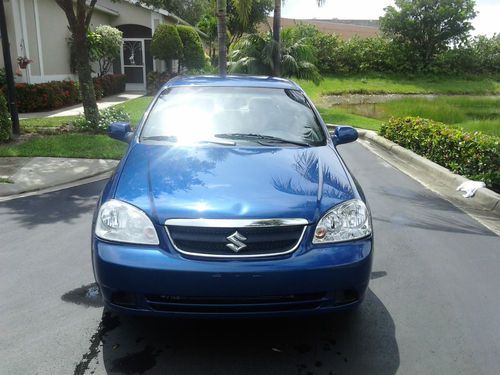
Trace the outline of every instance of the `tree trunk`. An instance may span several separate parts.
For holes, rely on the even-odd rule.
[[[217,25],[218,35],[218,42],[219,54],[218,58],[219,70],[219,74],[224,78],[227,74],[227,56],[226,35],[227,31],[226,24],[226,18],[227,0],[217,0],[217,17],[218,21]]]
[[[89,63],[89,52],[86,34],[86,30],[78,30],[73,33],[73,38],[75,45],[75,50],[76,66],[79,82],[80,91],[84,110],[84,114],[87,121],[92,124],[93,127],[97,127],[99,120],[99,115],[91,72],[91,67]]]
[[[65,13],[71,33],[73,41],[74,55],[79,82],[81,96],[84,109],[85,118],[93,127],[97,127],[99,120],[99,114],[96,100],[94,87],[92,79],[87,36],[87,32],[97,0],[90,0],[90,3],[83,0],[77,0],[76,3],[72,0],[54,0],[57,4]]]
[[[273,21],[273,39],[275,43],[273,50],[273,75],[279,77],[281,74],[281,38],[280,34],[281,30],[281,0],[275,0],[274,12]]]

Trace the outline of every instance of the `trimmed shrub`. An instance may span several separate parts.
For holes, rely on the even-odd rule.
[[[479,132],[471,133],[466,132],[461,129],[447,126],[441,123],[417,117],[392,118],[381,127],[380,134],[390,140],[457,173],[471,179],[484,181],[488,187],[500,193],[500,138],[483,134]]]
[[[194,28],[189,26],[179,25],[177,29],[183,45],[183,56],[181,60],[182,65],[189,69],[200,69],[204,67],[205,63],[205,57],[203,48],[202,43],[200,37]]]
[[[164,84],[177,75],[176,73],[161,72],[155,71],[150,71],[147,76],[147,91],[148,95],[153,95],[157,93],[157,92]]]
[[[99,122],[97,127],[94,126],[86,120],[84,115],[79,115],[75,121],[74,119],[73,125],[78,129],[84,132],[99,133],[105,133],[108,129],[109,125],[114,122],[130,122],[130,115],[126,112],[124,108],[117,106],[113,106],[99,111]]]
[[[18,111],[21,113],[31,112],[48,111],[77,104],[81,102],[78,82],[68,80],[66,81],[55,81],[38,84],[32,84],[20,83],[16,84],[16,95]],[[94,78],[95,91],[97,99],[125,91],[126,76],[122,74],[114,74]],[[6,87],[1,88],[5,93]]]
[[[16,95],[18,111],[21,112],[27,112],[46,111],[76,104],[80,102],[78,84],[73,81],[54,81],[40,84],[30,84],[22,83],[16,84]]]
[[[0,143],[9,141],[11,138],[11,129],[12,125],[11,123],[6,101],[3,95],[0,95]]]
[[[157,27],[153,36],[151,46],[151,52],[154,57],[168,62],[174,59],[182,59],[183,45],[176,27],[172,25],[162,24]]]
[[[6,83],[6,77],[5,68],[0,68],[0,87],[4,86]]]
[[[108,75],[101,76],[93,79],[96,96],[97,99],[108,96],[117,94],[125,91],[126,83],[126,75],[122,74],[110,74]]]

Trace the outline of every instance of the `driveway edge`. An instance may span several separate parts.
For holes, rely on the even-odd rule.
[[[26,163],[11,177],[12,183],[4,184],[0,187],[0,201],[8,200],[35,193],[46,191],[55,191],[69,186],[73,186],[86,183],[86,181],[99,179],[110,175],[120,161],[103,159],[90,159],[50,158],[36,157],[31,159]]]

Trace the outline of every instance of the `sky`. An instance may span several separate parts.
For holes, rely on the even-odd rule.
[[[346,19],[377,19],[384,14],[383,10],[386,6],[394,4],[394,1],[388,0],[326,0],[326,4],[321,7],[317,7],[315,0],[285,0],[282,12],[282,16],[288,18],[318,18],[329,19],[333,18]],[[476,0],[476,9],[479,13],[473,21],[473,25],[476,29],[471,33],[474,35],[486,35],[491,36],[495,33],[500,33],[500,0]]]

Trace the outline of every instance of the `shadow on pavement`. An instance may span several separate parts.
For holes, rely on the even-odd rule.
[[[394,323],[387,309],[372,291],[368,290],[364,303],[359,310],[351,315],[286,319],[198,320],[155,319],[119,317],[105,313],[98,332],[93,336],[102,343],[102,352],[106,373],[138,374],[311,374],[394,374],[399,366],[399,352],[396,340]],[[103,323],[114,321],[112,326]],[[97,341],[90,344],[95,349]],[[118,325],[113,319],[119,319]]]
[[[401,206],[400,200],[405,204],[405,211],[393,211],[390,216],[384,217],[378,214],[377,209],[373,209],[374,219],[400,226],[416,228],[443,232],[471,234],[489,236],[497,236],[485,227],[479,224],[473,219],[467,215],[463,215],[462,211],[447,201],[435,194],[431,193],[427,194],[410,190],[400,186],[396,189],[385,187],[376,190],[377,194],[383,196],[387,199],[396,207]]]
[[[68,222],[94,210],[98,197],[104,186],[107,180],[100,181],[87,184],[54,192],[10,200],[11,201],[0,202],[0,213],[7,211],[14,221],[26,228],[31,228],[40,225],[61,222]]]

